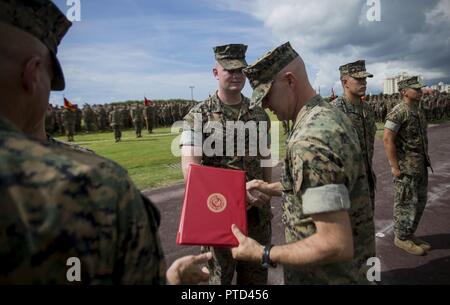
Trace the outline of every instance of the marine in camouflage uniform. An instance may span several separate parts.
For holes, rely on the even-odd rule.
[[[160,284],[165,282],[165,267],[161,244],[158,236],[159,214],[156,208],[134,187],[125,170],[113,162],[91,154],[82,153],[65,147],[39,143],[21,132],[5,117],[9,114],[0,112],[0,195],[1,199],[0,218],[0,284],[69,284],[67,274],[69,267],[66,261],[72,257],[79,258],[81,265],[81,284]],[[0,0],[0,27],[3,23],[16,27],[22,38],[32,35],[38,39],[50,50],[53,61],[54,75],[51,85],[52,90],[63,90],[65,86],[63,74],[56,56],[57,46],[71,24],[60,10],[50,1]],[[4,103],[21,103],[21,100],[3,100]],[[6,41],[0,40],[1,48]],[[50,70],[46,77],[50,80]],[[31,103],[30,108],[37,104]]]
[[[405,100],[393,108],[386,118],[385,128],[394,135],[395,151],[395,160],[391,159],[388,152],[388,157],[392,167],[398,167],[400,174],[399,176],[394,176],[394,222],[395,244],[401,248],[412,254],[421,255],[430,248],[428,244],[414,236],[425,207],[427,200],[428,172],[427,168],[432,166],[430,160],[428,153],[427,124],[425,116],[418,106],[418,101],[408,102]],[[399,90],[406,90],[410,89],[419,90],[424,86],[418,79],[418,77],[412,77],[398,82]],[[390,150],[386,145],[386,129],[385,132],[385,150]]]
[[[50,104],[49,103],[49,107],[47,110],[45,120],[45,129],[46,133],[51,134],[52,134],[55,132],[56,128],[56,123],[57,125],[56,118],[56,112],[52,105]]]
[[[123,105],[120,111],[121,117],[121,127],[126,130],[127,129],[130,127],[130,113],[128,109],[128,105]]]
[[[130,115],[132,119],[135,129],[136,137],[138,138],[142,137],[141,132],[142,132],[143,120],[144,119],[143,114],[142,107],[141,109],[140,105],[137,105],[130,110]]]
[[[109,117],[110,125],[112,128],[114,132],[115,141],[117,142],[121,141],[121,137],[122,117],[123,119],[122,112],[119,106],[113,106],[113,110],[110,112]]]
[[[76,122],[77,116],[76,111],[78,110],[65,107],[62,113],[62,117],[64,129],[68,138],[69,143],[70,142],[74,141],[74,137],[76,126]]]
[[[264,180],[264,173],[260,160],[265,159],[258,150],[257,156],[250,156],[249,151],[249,142],[252,135],[246,129],[245,136],[245,156],[239,156],[237,152],[238,134],[235,129],[232,135],[234,139],[233,155],[226,155],[226,149],[227,137],[226,122],[255,122],[258,129],[258,140],[260,131],[259,124],[265,122],[267,127],[263,132],[268,135],[270,127],[270,119],[261,107],[250,110],[249,105],[250,100],[241,94],[242,102],[237,105],[228,105],[221,101],[217,91],[213,96],[195,106],[191,110],[184,118],[185,125],[180,144],[182,146],[196,146],[194,124],[201,124],[203,133],[198,136],[201,140],[200,146],[204,144],[205,140],[212,137],[223,144],[223,155],[206,155],[204,150],[201,159],[201,165],[240,170],[245,171],[247,181],[258,179]],[[244,262],[237,262],[232,258],[231,251],[226,248],[202,247],[202,252],[212,251],[213,259],[207,264],[210,272],[210,284],[231,285],[235,270],[237,274],[236,284],[240,285],[251,284],[267,284],[267,270],[258,263]],[[247,212],[248,234],[263,244],[269,243],[271,239],[271,215],[270,204],[263,207],[251,207]],[[246,66],[245,53],[247,46],[239,44],[214,47],[217,62],[226,70],[232,70],[241,69]],[[208,127],[213,126],[216,121],[223,125],[223,129],[212,128],[208,132]],[[196,115],[200,117],[202,121],[194,123]]]
[[[144,116],[146,127],[148,134],[153,133],[154,117],[155,107],[152,105],[145,105],[144,108],[143,113],[144,111]]]
[[[271,251],[278,251],[278,258],[284,257],[284,261],[294,256],[294,251],[306,258],[305,252],[313,252],[318,255],[311,255],[307,258],[314,260],[327,255],[321,252],[331,240],[316,229],[316,223],[312,218],[324,215],[348,214],[353,240],[353,258],[332,263],[317,262],[305,265],[302,261],[292,261],[284,266],[284,274],[285,284],[366,284],[367,259],[375,255],[375,249],[373,213],[369,199],[366,172],[357,136],[348,117],[317,95],[309,84],[303,63],[295,50],[287,43],[267,53],[255,63],[246,68],[244,72],[249,79],[253,89],[252,104],[256,106],[262,103],[276,112],[278,117],[285,119],[291,118],[292,114],[280,112],[287,107],[296,107],[292,105],[283,105],[277,94],[287,94],[295,96],[299,91],[280,92],[288,85],[287,72],[291,72],[296,82],[292,88],[301,88],[307,96],[311,96],[304,104],[296,116],[292,130],[287,139],[285,159],[281,183],[274,183],[278,194],[283,193],[283,211],[282,220],[285,226],[286,245],[266,247],[261,260],[271,260],[270,255]],[[316,239],[314,250],[308,243],[318,233],[323,242]],[[245,250],[241,244],[234,255],[255,255],[250,253],[242,254]],[[277,75],[286,67],[292,68],[281,76]],[[271,88],[278,82],[280,87],[276,89]],[[294,264],[304,264],[298,269]],[[305,76],[305,84],[299,82]],[[252,251],[256,247],[248,247],[248,251]]]
[[[367,102],[361,99],[362,95],[359,97],[357,102],[352,101],[352,95],[356,95],[350,90],[358,88],[346,88],[343,83],[345,94],[332,101],[332,105],[336,107],[347,115],[351,121],[353,127],[357,133],[366,170],[366,176],[368,177],[370,197],[373,210],[375,206],[376,176],[374,172],[372,163],[374,151],[374,145],[376,130],[375,116],[371,108]],[[347,81],[344,79],[350,77],[356,79],[360,82],[365,82],[366,77],[372,77],[374,76],[366,71],[364,60],[358,60],[358,61],[346,64],[339,67],[340,72],[341,82]],[[346,86],[353,86],[350,84]]]
[[[92,132],[96,130],[95,122],[96,122],[95,114],[91,107],[89,105],[85,105],[82,112],[85,125],[86,132]]]
[[[101,105],[99,105],[97,111],[97,118],[98,122],[99,130],[103,132],[107,130],[108,118],[107,112],[106,112],[105,108]]]

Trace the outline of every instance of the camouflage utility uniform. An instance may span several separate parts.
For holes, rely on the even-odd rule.
[[[0,211],[0,257],[2,264],[0,272],[0,284],[69,284],[66,274],[68,271],[67,260],[72,257],[79,258],[81,266],[81,284],[161,284],[165,282],[165,267],[162,250],[158,234],[159,212],[134,186],[124,169],[112,162],[90,153],[84,153],[61,146],[46,146],[29,138],[15,129],[9,122],[0,117],[0,194],[3,202]]]
[[[403,241],[409,239],[414,235],[426,204],[427,198],[428,174],[427,167],[431,166],[430,159],[428,155],[427,122],[424,113],[415,105],[410,106],[406,102],[402,102],[393,108],[391,112],[387,115],[385,127],[386,128],[396,133],[395,143],[398,162],[401,175],[394,179],[394,230],[396,237]]]
[[[121,140],[121,136],[122,118],[122,114],[121,110],[116,108],[109,114],[109,118],[110,124],[114,132],[115,141],[117,142]]]
[[[254,121],[259,128],[260,122],[265,122],[267,126],[266,133],[270,130],[270,119],[262,108],[249,109],[249,99],[243,97],[243,102],[238,106],[232,106],[226,105],[220,101],[217,93],[205,101],[195,106],[184,118],[186,124],[181,141],[181,145],[193,146],[202,145],[207,138],[212,137],[223,144],[223,154],[210,156],[203,154],[201,164],[204,165],[245,171],[247,181],[264,178],[260,162],[263,158],[258,151],[258,156],[249,156],[249,141],[250,135],[248,130],[245,134],[245,156],[237,156],[237,132],[231,135],[234,139],[234,156],[226,156],[226,144],[227,133],[225,129],[227,121],[235,122],[239,121],[245,123]],[[236,268],[237,274],[237,284],[267,284],[267,271],[259,263],[241,262],[235,262],[229,249],[219,248],[203,247],[202,252],[213,251],[213,258],[208,264],[211,273],[210,284],[231,284]],[[247,211],[248,235],[262,244],[268,244],[271,239],[271,217],[270,205],[263,208],[252,207]],[[195,143],[194,136],[195,132],[194,127],[195,114],[199,115],[201,121],[196,123],[203,127],[203,133],[199,135],[202,143]],[[214,122],[222,123],[223,129],[213,129]]]
[[[354,256],[351,261],[333,263],[299,269],[284,266],[285,284],[366,284],[367,258],[375,256],[375,249],[373,213],[369,199],[368,187],[363,158],[356,134],[346,116],[340,112],[335,111],[334,107],[323,101],[318,94],[308,102],[299,113],[287,141],[284,169],[282,174],[283,194],[283,213],[282,220],[286,227],[285,232],[286,242],[291,243],[307,238],[316,233],[316,228],[310,214],[348,210],[353,234]],[[333,198],[337,200],[324,200]]]
[[[368,177],[370,197],[373,209],[375,204],[376,176],[373,169],[373,163],[374,145],[376,129],[375,117],[371,108],[364,100],[359,104],[354,104],[348,100],[345,96],[340,96],[331,103],[333,105],[345,113],[351,121],[353,127],[357,133],[360,146],[366,171],[366,176]]]
[[[364,95],[358,103],[353,103],[344,95],[332,101],[332,104],[346,114],[350,119],[357,134],[360,145],[369,185],[370,197],[373,210],[375,206],[376,175],[373,170],[372,162],[374,149],[374,144],[376,129],[375,116],[371,107],[367,102],[363,100]],[[354,62],[348,63],[339,67],[340,75],[341,79],[346,76],[361,80],[361,79],[372,78],[373,74],[366,72],[365,60],[359,60]]]
[[[69,142],[74,141],[74,136],[76,124],[77,113],[67,108],[66,107],[63,111],[62,116],[63,123],[66,133]]]

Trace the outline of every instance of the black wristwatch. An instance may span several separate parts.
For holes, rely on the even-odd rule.
[[[276,264],[271,261],[270,258],[270,251],[273,246],[269,244],[264,247],[264,249],[261,261],[262,266],[267,269],[270,267],[276,267]]]

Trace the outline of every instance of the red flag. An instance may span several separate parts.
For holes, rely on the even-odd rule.
[[[73,104],[67,99],[64,96],[64,108],[71,110],[71,111],[75,111],[77,108],[77,106]]]
[[[152,106],[154,104],[153,101],[150,100],[145,97],[144,96],[145,101],[144,99],[144,105],[147,106]]]

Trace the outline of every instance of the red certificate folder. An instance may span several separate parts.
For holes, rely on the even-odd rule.
[[[183,207],[176,242],[181,245],[198,245],[224,247],[233,247],[238,246],[238,242],[231,230],[231,224],[236,224],[241,231],[247,235],[246,194],[245,171],[218,168],[196,165],[190,165],[188,173]]]

